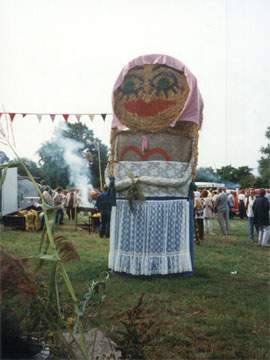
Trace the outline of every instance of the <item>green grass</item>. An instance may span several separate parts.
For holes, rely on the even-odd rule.
[[[121,327],[120,320],[128,309],[135,305],[141,293],[145,293],[144,317],[155,322],[160,331],[146,349],[147,359],[270,359],[269,347],[269,306],[270,302],[269,283],[269,248],[261,248],[247,240],[247,222],[236,219],[231,222],[231,234],[226,238],[221,235],[215,222],[215,235],[208,236],[202,244],[195,246],[195,274],[189,278],[178,276],[152,277],[136,277],[112,274],[106,288],[106,297],[97,316],[92,316],[92,321],[102,329],[108,332]],[[82,260],[67,265],[67,270],[79,296],[85,292],[88,284],[107,268],[109,245],[108,239],[100,239],[95,235],[90,235],[84,230],[74,230],[71,225],[64,225],[61,229],[61,233],[73,242]],[[1,242],[14,254],[24,256],[38,252],[39,234],[10,230],[1,227]],[[95,306],[91,310],[95,313]],[[236,271],[235,275],[230,273]]]

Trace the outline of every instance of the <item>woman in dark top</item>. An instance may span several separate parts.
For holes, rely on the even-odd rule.
[[[259,236],[258,241],[259,245],[264,246],[266,246],[268,241],[270,231],[269,208],[269,202],[267,198],[265,196],[265,190],[261,188],[259,195],[254,202],[253,206],[254,218],[254,224],[258,227],[259,231]]]

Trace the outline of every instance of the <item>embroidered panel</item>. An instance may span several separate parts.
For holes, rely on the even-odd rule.
[[[167,196],[180,197],[188,197],[188,193],[191,177],[192,167],[190,163],[178,162],[151,161],[145,162],[134,162],[122,161],[115,164],[114,171],[116,189],[117,189],[119,197],[125,197],[125,189],[132,184],[131,176],[139,178],[140,186],[145,196],[149,197],[154,196],[163,197]]]
[[[159,133],[155,134],[151,133],[139,134],[121,132],[117,137],[115,148],[115,156],[116,160],[125,161],[149,161],[158,160],[173,161],[186,162],[190,161],[192,150],[192,139],[179,134],[174,135],[166,133]],[[159,149],[158,151],[154,151],[154,149]]]

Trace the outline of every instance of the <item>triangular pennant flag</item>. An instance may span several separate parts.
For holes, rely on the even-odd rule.
[[[27,114],[25,113],[23,113],[22,115],[23,119]]]
[[[37,114],[37,116],[39,123],[41,122],[42,118],[42,114]]]
[[[80,122],[80,119],[81,115],[79,114],[75,114],[75,116],[78,122]]]
[[[17,113],[9,113],[10,119],[12,123],[14,119],[14,118],[16,114]]]
[[[54,119],[55,121],[55,116],[57,115],[53,114],[49,114],[50,117],[53,123]]]
[[[106,116],[108,114],[101,114],[102,117],[105,122]]]
[[[63,114],[64,119],[67,123],[69,115],[69,114]]]
[[[0,119],[1,117],[3,114],[4,113],[0,112]]]
[[[95,114],[89,114],[90,119],[93,123],[95,115]]]

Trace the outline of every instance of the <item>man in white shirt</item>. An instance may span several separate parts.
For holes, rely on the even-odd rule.
[[[52,207],[54,206],[54,202],[53,198],[50,193],[50,188],[48,187],[46,187],[42,194],[45,202],[47,206],[48,205]]]
[[[63,224],[64,213],[63,210],[64,205],[63,194],[62,196],[63,189],[60,187],[59,186],[56,190],[56,192],[53,198],[55,208],[57,209],[56,211],[55,220],[55,224]]]
[[[255,196],[255,190],[251,188],[249,196],[246,199],[245,205],[246,207],[246,213],[248,220],[248,234],[249,240],[254,240],[254,213],[252,207],[256,197]]]

